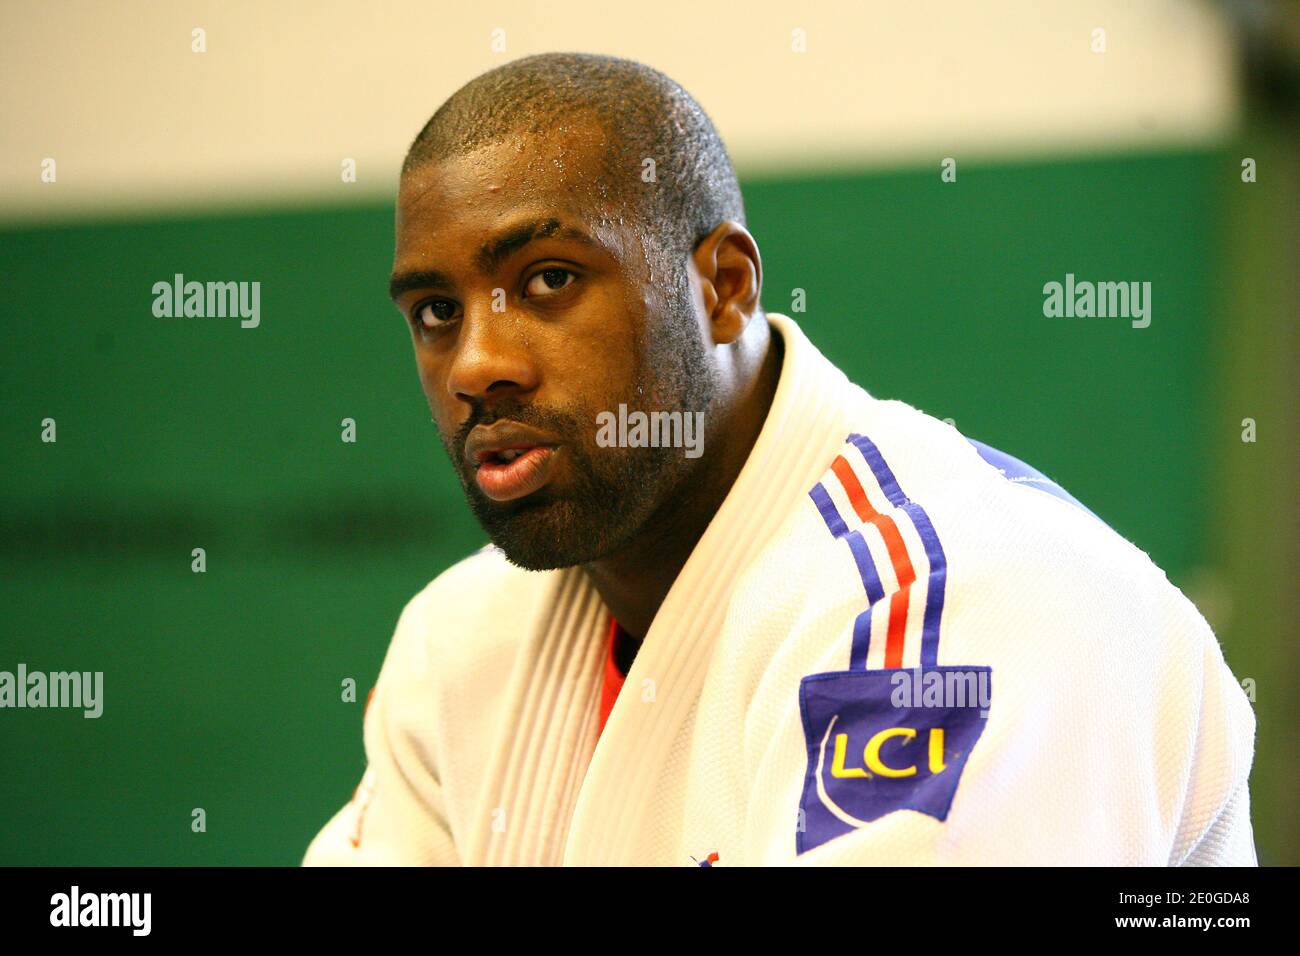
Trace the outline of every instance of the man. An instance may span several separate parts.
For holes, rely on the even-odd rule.
[[[364,717],[368,769],[353,798],[310,844],[306,864],[1254,864],[1247,786],[1255,719],[1204,619],[1149,559],[1040,474],[902,403],[875,399],[828,363],[790,318],[763,311],[761,264],[729,158],[707,115],[669,78],[632,61],[559,53],[516,60],[471,81],[440,108],[410,147],[399,189],[392,297],[411,327],[419,376],[448,455],[492,544],[441,574],[405,607]]]

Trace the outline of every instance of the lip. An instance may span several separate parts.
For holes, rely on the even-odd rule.
[[[558,444],[551,436],[514,422],[499,422],[489,426],[476,426],[471,432],[465,447],[466,465],[474,470],[476,484],[486,496],[495,501],[508,501],[521,498],[538,490],[551,480]],[[496,452],[515,450],[522,452],[513,461],[506,463],[495,460]]]
[[[481,463],[475,473],[475,480],[481,491],[492,500],[502,502],[518,499],[535,492],[550,481],[557,449],[553,446],[533,446],[508,464],[489,460]]]

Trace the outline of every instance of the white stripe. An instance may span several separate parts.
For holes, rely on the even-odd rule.
[[[857,514],[839,478],[831,469],[822,483],[850,530],[858,530],[866,544],[883,590],[887,595],[898,588],[897,578],[883,538],[877,526],[863,522]],[[865,467],[859,457],[856,463],[850,460],[846,451],[845,458],[855,470]],[[868,488],[859,469],[858,474],[859,482],[864,484],[864,492]],[[867,496],[874,508],[877,503],[868,491]]]
[[[885,665],[885,658],[888,629],[888,609],[889,601],[887,597],[876,605],[872,612],[871,631],[871,643],[867,657],[867,669],[883,669]]]
[[[902,661],[903,667],[914,668],[920,665],[925,610],[929,595],[929,559],[922,540],[909,514],[889,501],[873,471],[856,445],[848,442],[843,455],[857,476],[872,507],[883,516],[891,518],[899,533],[917,579],[910,589],[904,635]],[[892,598],[888,597],[872,615],[883,618],[879,642],[876,638],[876,622],[873,618],[872,648],[868,655],[869,663],[877,657],[883,667],[888,630],[888,607]],[[877,531],[871,534],[879,543],[885,566],[890,568],[886,594],[890,595],[898,590],[898,583],[881,534]],[[877,655],[877,642],[881,646]],[[886,577],[882,574],[882,585]]]

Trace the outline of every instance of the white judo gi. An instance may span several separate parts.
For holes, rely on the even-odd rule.
[[[304,864],[632,865],[757,864],[1256,864],[1246,787],[1253,754],[1255,716],[1205,620],[1147,556],[1041,475],[903,403],[874,399],[829,363],[788,316],[768,314],[785,347],[779,383],[767,420],[744,468],[655,616],[602,734],[598,704],[610,614],[578,568],[528,573],[488,547],[446,570],[410,601],[401,616],[364,719],[367,770],[353,797],[311,842]]]

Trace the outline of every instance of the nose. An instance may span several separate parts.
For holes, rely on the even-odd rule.
[[[505,394],[516,395],[529,393],[538,386],[537,367],[515,321],[507,314],[484,308],[464,312],[446,387],[453,398],[473,405]]]

